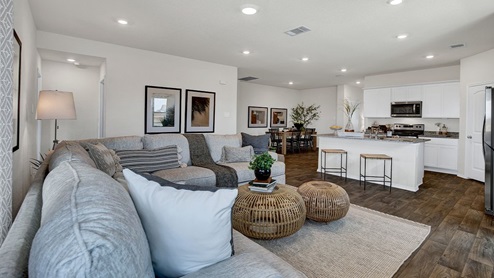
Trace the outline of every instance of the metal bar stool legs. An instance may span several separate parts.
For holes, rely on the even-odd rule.
[[[384,154],[361,154],[360,156],[359,173],[360,171],[359,179],[359,183],[361,186],[363,178],[364,184],[364,190],[366,189],[366,185],[367,181],[382,182],[383,186],[383,189],[385,189],[386,183],[389,183],[390,193],[392,188],[392,157]],[[383,176],[371,175],[367,175],[367,159],[382,160],[384,165],[383,170]],[[386,174],[386,161],[390,161],[390,169],[389,174]],[[362,173],[362,159],[364,160],[364,164],[363,175]],[[375,178],[373,179],[367,179],[369,178]]]
[[[326,181],[326,174],[329,173],[339,173],[342,178],[344,173],[345,175],[345,183],[347,180],[347,168],[348,158],[347,151],[340,149],[322,149],[321,152],[320,164],[321,166],[321,178]],[[340,166],[338,167],[327,167],[327,155],[330,154],[339,154],[340,156]],[[345,164],[343,164],[343,156],[345,156],[345,161],[344,159]],[[324,159],[324,164],[323,161],[323,157]]]

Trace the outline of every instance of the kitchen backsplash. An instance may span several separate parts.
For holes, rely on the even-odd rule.
[[[371,126],[375,122],[382,125],[398,123],[409,124],[425,124],[425,131],[432,131],[434,132],[438,130],[436,123],[441,123],[441,127],[444,123],[448,129],[448,132],[459,132],[459,119],[441,119],[419,118],[366,118],[364,122],[365,127]]]

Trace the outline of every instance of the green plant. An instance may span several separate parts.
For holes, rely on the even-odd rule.
[[[40,153],[41,160],[40,160],[33,158],[30,159],[30,163],[32,164],[32,168],[35,170],[38,170],[41,165],[44,161],[46,157],[41,154]]]
[[[347,99],[345,98],[343,106],[345,115],[350,119],[354,116],[353,115],[357,109],[360,104],[361,103],[352,103]]]
[[[253,160],[250,161],[249,165],[249,169],[254,170],[258,169],[259,170],[267,170],[271,169],[272,166],[275,161],[275,160],[268,152],[264,152],[263,154],[257,155],[254,156]]]
[[[306,127],[312,123],[314,121],[318,120],[320,117],[319,105],[317,106],[314,104],[305,107],[303,101],[301,104],[297,104],[297,106],[291,109],[291,116],[290,114],[291,119],[294,124],[303,124],[304,127]]]

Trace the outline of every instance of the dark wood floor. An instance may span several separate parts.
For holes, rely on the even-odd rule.
[[[484,214],[484,198],[483,183],[463,179],[452,175],[430,172],[426,172],[423,184],[418,192],[410,192],[394,188],[391,193],[378,185],[368,186],[365,192],[358,181],[348,179],[346,183],[339,177],[328,175],[327,180],[338,184],[344,188],[349,195],[351,203],[418,222],[426,224],[431,226],[431,232],[429,236],[419,249],[406,261],[395,275],[397,277],[494,277],[494,224],[489,216]],[[317,166],[317,152],[296,154],[289,154],[285,157],[287,184],[298,186],[307,181],[320,179],[320,175],[316,172]]]

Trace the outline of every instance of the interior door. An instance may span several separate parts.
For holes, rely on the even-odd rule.
[[[466,129],[467,133],[466,148],[466,173],[467,177],[483,182],[485,179],[484,169],[485,171],[485,163],[483,151],[483,144],[482,135],[483,123],[485,112],[485,87],[493,85],[486,84],[482,85],[472,86],[468,88],[468,106],[466,123],[467,123]]]

